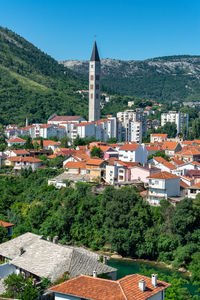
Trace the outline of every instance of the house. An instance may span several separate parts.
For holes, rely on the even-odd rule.
[[[147,150],[145,146],[146,145],[141,145],[134,143],[130,144],[125,144],[119,148],[119,160],[128,162],[137,162],[143,164],[147,162]]]
[[[171,141],[165,141],[163,145],[162,149],[165,153],[167,155],[170,157],[174,157],[177,152],[181,151],[182,147],[181,147],[180,143]]]
[[[138,165],[131,168],[131,181],[134,180],[139,180],[145,183],[148,183],[148,177],[161,171],[158,166],[154,167],[150,165],[140,166]]]
[[[54,292],[55,300],[67,299],[68,300],[79,300],[83,299],[98,300],[140,300],[150,299],[155,300],[164,300],[164,290],[168,288],[171,285],[162,281],[157,280],[157,275],[152,273],[152,278],[147,277],[142,275],[136,274],[126,276],[116,281],[99,278],[97,276],[97,272],[94,271],[93,277],[86,276],[82,275],[52,287],[48,290],[51,292]]]
[[[16,137],[18,138],[14,138],[7,140],[8,147],[10,147],[14,145],[20,145],[21,146],[25,144],[26,142],[27,141],[23,139]]]
[[[31,167],[33,171],[38,168],[42,165],[42,160],[32,157],[27,157],[17,156],[15,157],[11,157],[7,158],[8,164],[5,160],[5,165],[10,165],[14,167],[14,171],[15,170],[27,169]]]
[[[10,157],[19,156],[21,156],[25,157],[30,156],[30,154],[27,150],[23,149],[18,149],[20,150],[11,150],[10,155]]]
[[[85,162],[77,161],[68,161],[64,166],[65,170],[66,168],[68,172],[72,174],[86,174],[86,164]]]
[[[187,162],[182,161],[183,163],[178,166],[177,165],[177,170],[179,171],[181,175],[187,175],[188,177],[188,172],[193,171],[191,170],[195,171],[194,170],[200,171],[200,164],[199,162],[191,161],[185,161]]]
[[[14,225],[14,224],[3,221],[0,221],[0,226],[6,228],[8,232],[8,237],[11,237],[12,236],[12,232]]]
[[[160,172],[153,175],[149,176],[149,184],[148,197],[147,199],[150,204],[155,205],[159,205],[161,200],[164,199],[168,199],[168,197],[176,197],[180,196],[180,177],[177,176],[173,174],[166,172]]]
[[[180,175],[181,175],[181,174],[180,170],[178,173],[176,166],[174,166],[171,162],[165,161],[162,162],[157,164],[156,167],[160,169],[163,173],[165,171],[173,174]]]
[[[58,189],[63,188],[61,187],[66,187],[68,184],[69,183],[73,182],[73,184],[77,182],[85,182],[89,183],[90,181],[90,176],[86,174],[78,174],[66,172],[64,172],[59,175],[55,177],[48,180],[48,185],[53,185]]]
[[[196,183],[196,184],[189,187],[188,188],[188,198],[190,198],[195,199],[198,193],[199,195],[200,191],[200,182]]]
[[[152,162],[155,166],[160,163],[166,162],[166,161],[163,157],[159,156],[160,157],[156,156],[158,157],[153,157],[152,160]]]
[[[196,148],[191,147],[190,149],[185,149],[185,146],[182,150],[176,153],[176,158],[181,160],[188,161],[195,161],[200,162],[200,151]]]
[[[85,249],[78,247],[66,246],[58,244],[58,237],[54,237],[52,243],[50,236],[46,241],[42,236],[27,232],[24,234],[8,241],[4,243],[0,244],[0,257],[2,262],[9,261],[7,269],[12,268],[12,273],[17,273],[22,272],[27,277],[31,276],[37,280],[35,281],[40,281],[42,277],[49,278],[53,283],[57,278],[62,276],[64,272],[68,271],[70,273],[70,277],[73,278],[81,274],[92,275],[94,269],[100,274],[107,274],[110,278],[115,280],[117,270],[105,264],[99,262],[99,255]],[[0,268],[0,275],[1,273],[1,268],[5,268],[1,263]]]
[[[50,150],[55,151],[55,149],[59,148],[60,146],[60,142],[56,142],[51,140],[43,140],[43,149],[52,149]],[[40,140],[36,140],[36,141],[40,146],[41,142]]]
[[[187,176],[181,175],[180,177],[180,181],[181,180],[189,186],[191,186],[195,184],[194,180],[195,179]]]
[[[150,135],[150,142],[152,143],[163,142],[167,140],[167,134],[164,134],[154,133]]]

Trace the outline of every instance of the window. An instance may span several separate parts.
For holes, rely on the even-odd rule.
[[[90,86],[90,89],[93,89],[94,87],[94,85],[92,83]]]
[[[91,99],[93,99],[93,93],[91,93],[90,96]]]
[[[90,77],[91,80],[94,80],[94,76],[92,74]]]
[[[95,67],[93,66],[95,65],[91,64],[91,68]]]
[[[100,78],[100,76],[98,75],[96,75],[96,80],[99,80]]]
[[[96,88],[97,89],[99,89],[99,85],[97,83]]]
[[[96,98],[98,99],[99,98],[99,94],[96,94]]]

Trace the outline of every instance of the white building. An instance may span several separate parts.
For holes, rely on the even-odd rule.
[[[8,147],[10,147],[14,145],[19,145],[21,146],[24,145],[26,142],[27,141],[20,138],[16,137],[18,138],[14,138],[7,140]]]
[[[77,131],[77,135],[78,135],[80,136],[78,137],[85,138],[93,136],[95,137],[95,124],[92,122],[82,122],[82,123],[75,125],[75,127]]]
[[[131,126],[132,126],[130,121],[139,122],[143,123],[142,124],[142,137],[145,137],[147,132],[147,123],[146,121],[147,117],[143,110],[144,109],[138,109],[134,110],[127,110],[123,112],[119,112],[117,113],[117,117],[120,122],[122,122],[123,132],[123,136],[122,138],[127,141],[131,139],[131,133],[130,135],[131,130]]]
[[[136,144],[125,144],[119,148],[119,160],[129,162],[137,162],[141,164],[143,164],[147,163],[147,150],[144,144],[140,145],[135,143]]]
[[[198,183],[194,185],[189,187],[188,190],[188,198],[190,198],[195,199],[196,197],[200,192],[200,182],[198,182]]]
[[[180,178],[177,176],[173,174],[166,172],[162,172],[149,176],[149,182],[148,199],[147,199],[150,204],[155,205],[159,205],[161,200],[164,199],[168,199],[168,197],[176,197],[180,196]]]
[[[188,127],[189,115],[185,113],[173,111],[169,111],[168,113],[162,113],[161,116],[161,126],[164,126],[167,122],[171,123],[175,123],[177,127],[177,135],[183,132],[182,131],[186,126],[186,132],[188,132]]]
[[[130,137],[130,141],[135,142],[141,144],[142,142],[142,122],[132,121],[131,124],[131,130]]]

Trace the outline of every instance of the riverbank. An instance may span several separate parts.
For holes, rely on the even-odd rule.
[[[174,268],[171,264],[167,264],[163,262],[156,261],[145,259],[139,259],[128,257],[123,257],[120,255],[116,253],[112,253],[103,251],[99,250],[101,251],[96,251],[97,254],[109,257],[109,259],[112,259],[122,261],[126,261],[135,262],[139,264],[147,264],[152,265],[152,267],[156,266],[157,267],[170,270],[172,271],[179,272],[183,273],[185,277],[189,279],[191,276],[192,275],[191,272],[190,272],[184,268],[177,268],[179,269]]]

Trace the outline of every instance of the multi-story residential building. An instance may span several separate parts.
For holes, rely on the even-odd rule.
[[[81,122],[83,123],[78,123],[80,124],[75,125],[75,127],[77,131],[77,135],[82,138],[94,136],[95,138],[95,124],[92,122]]]
[[[164,171],[164,172],[157,173],[153,175],[149,176],[149,181],[148,200],[150,204],[155,205],[159,205],[161,200],[164,199],[168,199],[168,197],[176,197],[180,196],[180,177],[177,176],[168,172]]]
[[[130,141],[135,142],[141,144],[142,142],[142,122],[132,121],[131,124],[131,131],[130,136],[131,134]]]
[[[117,115],[118,120],[122,123],[123,131],[123,139],[126,140],[131,140],[131,133],[130,135],[131,129],[131,121],[137,122],[141,122],[142,126],[142,137],[145,137],[147,133],[147,123],[146,125],[147,116],[144,112],[143,109],[138,109],[134,110],[127,110],[123,112],[118,112]]]
[[[137,162],[141,164],[145,164],[147,161],[147,149],[144,144],[140,145],[135,143],[133,144],[125,144],[119,148],[119,160],[127,162]]]
[[[185,113],[173,111],[169,111],[168,113],[162,113],[161,116],[161,126],[164,126],[167,122],[171,123],[175,123],[177,127],[177,135],[181,133],[184,128],[186,128],[186,134],[188,131],[188,127],[189,115]]]

